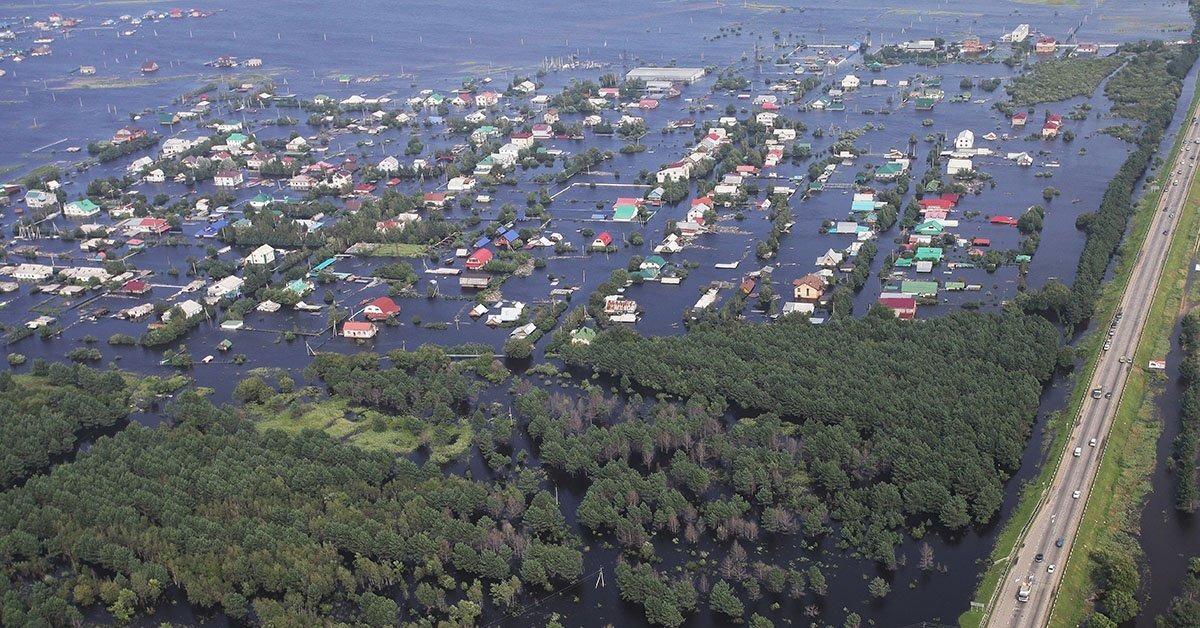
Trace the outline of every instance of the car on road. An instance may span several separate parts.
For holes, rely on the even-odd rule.
[[[1111,391],[1107,392],[1104,394],[1105,399],[1111,399],[1113,395],[1113,392]]]
[[[1043,562],[1044,558],[1044,554],[1042,553],[1037,553],[1034,558],[1035,562],[1039,562],[1037,563]]]
[[[1075,457],[1080,457],[1082,453],[1082,448],[1077,446],[1074,450],[1073,455]]]
[[[1055,541],[1055,546],[1061,548],[1065,543],[1065,539],[1064,537],[1060,537]]]
[[[1127,362],[1130,359],[1126,356],[1122,356],[1119,358],[1119,362],[1123,364]]]
[[[1110,341],[1106,341],[1103,346],[1103,351],[1108,351],[1111,347],[1111,343]]]
[[[1050,564],[1047,568],[1047,573],[1053,573],[1055,569],[1056,565],[1054,564]]]
[[[1081,496],[1081,491],[1079,490],[1075,490],[1072,495],[1073,500],[1074,499],[1079,499]]]
[[[1093,389],[1091,393],[1092,398],[1097,399],[1101,398],[1103,393],[1102,388],[1098,387]]]
[[[1110,330],[1108,332],[1108,336],[1111,337],[1115,335],[1115,328],[1110,328]]]
[[[1092,438],[1089,442],[1089,446],[1092,447],[1096,447],[1098,442],[1097,438]]]

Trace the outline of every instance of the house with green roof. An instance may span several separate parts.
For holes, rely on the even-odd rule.
[[[961,281],[947,281],[944,286],[947,291],[961,291],[965,290],[966,283]]]
[[[582,344],[586,345],[591,343],[596,337],[596,331],[589,327],[583,327],[571,332],[571,344]]]
[[[249,139],[249,137],[241,133],[232,133],[226,140],[226,145],[232,148],[241,148]]]
[[[913,262],[912,258],[903,257],[896,259],[893,265],[896,268],[908,268],[912,267]]]
[[[254,209],[260,209],[276,201],[273,196],[265,192],[260,192],[247,203]]]
[[[944,254],[943,249],[936,247],[918,247],[914,259],[917,261],[930,261],[938,264],[942,259]]]
[[[914,229],[915,232],[922,235],[940,235],[944,230],[944,226],[937,220],[930,219],[918,224]]]
[[[915,109],[919,111],[928,111],[933,109],[936,102],[934,98],[926,96],[921,96],[916,99],[915,104]]]
[[[89,217],[97,215],[100,211],[100,207],[89,199],[85,198],[80,200],[69,203],[64,206],[63,215],[69,217]]]
[[[939,287],[937,281],[920,281],[906,280],[901,283],[901,292],[912,294],[919,297],[936,297],[938,292]]]
[[[904,165],[896,162],[889,162],[875,169],[874,176],[877,180],[884,181],[892,181],[905,172]]]
[[[636,218],[638,209],[635,205],[627,204],[616,205],[614,209],[613,221],[620,222],[631,222]]]
[[[313,285],[309,282],[303,279],[296,279],[289,282],[286,287],[288,290],[303,296],[313,289]]]

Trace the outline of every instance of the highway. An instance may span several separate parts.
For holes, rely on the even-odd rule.
[[[1048,625],[1058,587],[1104,452],[1105,441],[1113,421],[1151,304],[1165,261],[1171,239],[1197,167],[1196,157],[1200,151],[1198,126],[1194,118],[1184,127],[1185,142],[1164,183],[1164,190],[1151,227],[1133,268],[1132,275],[1119,307],[1120,319],[1099,322],[1097,333],[1106,334],[1109,346],[1103,353],[1088,386],[1088,392],[1051,485],[1046,491],[1003,580],[986,624],[993,627],[1038,627]],[[1029,585],[1029,600],[1024,602],[1017,600],[1023,582]]]

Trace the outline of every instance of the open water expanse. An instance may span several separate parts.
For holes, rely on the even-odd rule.
[[[767,83],[794,77],[791,67],[773,62],[801,42],[826,46],[938,38],[995,40],[1021,22],[1060,39],[1112,44],[1145,38],[1179,39],[1191,28],[1185,2],[1082,2],[1073,6],[978,1],[799,2],[781,6],[671,1],[594,3],[351,2],[216,3],[197,6],[210,17],[148,20],[136,27],[117,18],[176,8],[160,2],[5,4],[0,11],[20,37],[0,47],[31,47],[34,36],[22,23],[56,12],[84,21],[67,34],[52,31],[52,55],[0,62],[1,166],[13,180],[37,166],[59,162],[66,171],[85,154],[64,150],[106,138],[145,111],[137,126],[184,139],[210,134],[189,122],[159,126],[156,112],[181,109],[174,100],[206,83],[272,82],[280,95],[391,98],[393,108],[425,89],[452,95],[465,79],[492,78],[497,90],[546,66],[538,93],[552,95],[571,82],[644,65],[733,67],[753,82],[745,94],[767,94]],[[976,144],[996,152],[975,160],[995,181],[957,204],[958,237],[989,239],[994,250],[1016,248],[1021,237],[1015,228],[989,223],[989,216],[1016,216],[1035,203],[1048,207],[1041,244],[1024,279],[1034,289],[1054,277],[1070,284],[1085,236],[1074,227],[1077,214],[1094,210],[1130,145],[1095,131],[1118,123],[1101,96],[1036,107],[1031,120],[1092,103],[1087,119],[1065,121],[1074,141],[1028,141],[1016,130],[1010,140],[982,141],[984,134],[1008,135],[1009,122],[991,106],[1005,94],[977,90],[967,102],[942,102],[931,112],[904,105],[898,82],[939,75],[948,96],[958,93],[961,79],[1008,78],[1016,73],[1000,63],[954,63],[931,68],[908,65],[870,72],[858,67],[862,56],[831,47],[827,55],[848,57],[821,77],[827,83],[852,72],[890,85],[849,92],[845,111],[779,111],[825,137],[800,137],[817,153],[831,146],[839,132],[871,126],[855,143],[869,150],[852,165],[839,165],[825,191],[790,202],[795,220],[775,259],[759,262],[753,248],[771,229],[764,210],[720,209],[722,233],[704,235],[668,260],[689,270],[680,286],[650,282],[630,287],[624,295],[643,304],[636,330],[645,335],[685,333],[685,312],[714,281],[735,286],[747,274],[770,265],[777,288],[816,270],[814,260],[828,249],[846,249],[855,236],[820,234],[823,223],[847,219],[855,173],[916,137],[914,179],[925,171],[926,134],[974,131]],[[593,220],[619,196],[642,196],[633,179],[686,155],[694,140],[691,130],[664,131],[672,119],[716,120],[732,104],[740,118],[757,109],[736,93],[713,92],[711,74],[643,116],[649,129],[642,154],[617,154],[594,172],[548,188],[555,196],[544,231],[562,234],[579,251],[565,256],[535,248],[547,266],[503,283],[503,299],[532,304],[549,300],[551,287],[574,288],[577,305],[633,254],[649,255],[671,220],[683,220],[689,203],[662,207],[644,224]],[[197,385],[214,388],[217,401],[229,400],[234,383],[253,367],[300,369],[310,348],[346,352],[473,342],[501,347],[511,330],[490,328],[465,315],[476,302],[451,276],[422,274],[453,254],[442,250],[436,260],[411,260],[422,281],[416,294],[401,299],[400,327],[382,327],[378,338],[363,346],[327,332],[327,312],[250,313],[243,331],[223,331],[215,318],[181,339],[193,357],[219,356],[190,370]],[[916,542],[898,548],[910,565],[892,573],[843,555],[830,537],[822,547],[767,546],[774,553],[813,556],[829,566],[830,592],[819,611],[822,621],[839,624],[848,609],[883,626],[905,626],[924,621],[950,624],[965,610],[996,534],[1009,514],[1022,481],[1032,477],[1044,458],[1041,429],[1046,414],[1062,407],[1072,382],[1059,379],[1044,393],[1038,424],[995,523],[954,538],[928,538],[941,569],[927,574],[915,569]],[[167,374],[160,351],[102,344],[114,332],[140,336],[147,323],[87,316],[103,307],[113,312],[139,302],[117,294],[73,300],[31,293],[26,287],[1,296],[0,322],[19,326],[42,311],[55,311],[66,330],[54,339],[24,338],[5,350],[57,361],[92,335],[107,361],[139,373]],[[1193,524],[1170,509],[1170,477],[1160,472],[1146,517],[1145,549],[1151,564],[1149,614],[1162,611],[1187,557],[1200,552]],[[921,305],[919,317],[937,316],[969,304],[995,309],[1017,292],[1018,269],[949,268],[945,263],[923,278],[979,285],[978,292],[942,292],[936,305]],[[183,224],[184,245],[152,247],[126,260],[140,270],[155,271],[153,299],[179,300],[189,260],[225,245],[196,237],[208,223],[201,218]],[[622,602],[612,582],[605,588],[583,585],[545,603],[538,613],[560,611],[573,626],[638,625],[642,609]],[[333,136],[325,159],[354,155],[371,165],[388,155],[400,157],[413,134],[425,142],[425,156],[465,141],[436,125],[402,132]],[[218,110],[217,117],[240,121],[260,140],[317,133],[300,109]],[[854,300],[857,314],[898,283],[875,278],[900,234],[895,226],[880,235],[870,280]],[[481,214],[485,225],[507,201],[522,207],[541,169],[517,170],[518,186],[501,186]],[[136,153],[63,180],[68,199],[79,198],[92,178],[122,175]],[[384,293],[386,287],[345,282],[317,288],[314,304],[328,288],[347,309]],[[226,625],[225,618],[179,602],[144,620]],[[647,244],[607,254],[584,254],[586,230],[610,232],[618,244],[639,232]],[[592,147],[617,152],[626,141],[586,134],[585,140],[547,140],[546,147],[575,155]],[[40,253],[72,254],[64,265],[89,265],[75,241],[44,238],[11,245],[37,245]],[[339,259],[333,270],[365,277],[392,258]],[[877,574],[890,581],[894,592],[880,603],[864,603],[865,580]],[[263,59],[262,68],[217,69],[204,64],[222,56]],[[572,521],[585,486],[559,485],[563,513]],[[139,183],[144,195],[189,196],[183,185]],[[243,366],[230,364],[214,347],[226,338],[249,360]],[[585,556],[585,574],[615,558],[615,550],[594,549]],[[780,185],[808,169],[785,162],[772,171]],[[398,184],[403,192],[438,191],[445,180]],[[281,198],[288,190],[262,187],[236,190],[240,204],[264,190]],[[1010,152],[1028,152],[1036,163],[1027,169],[1003,157]],[[720,624],[705,609],[688,621],[689,627]],[[296,127],[262,125],[281,114],[301,119]],[[9,207],[0,221],[6,241],[16,216]],[[1169,422],[1177,403],[1171,392],[1162,401]],[[1063,193],[1048,203],[1041,199],[1045,185]],[[162,419],[151,412],[130,418],[153,425]],[[250,251],[234,248],[221,258],[236,261]],[[141,64],[153,60],[161,69],[143,77]],[[286,342],[285,330],[315,334]],[[96,66],[95,76],[79,76],[80,65]],[[963,245],[948,260],[968,262]],[[60,217],[54,223],[67,232],[77,226]],[[766,320],[764,314],[746,309],[747,320]],[[424,297],[433,279],[440,297]],[[797,53],[789,62],[816,53],[816,47]],[[453,209],[450,219],[465,219],[469,212]],[[208,182],[195,188],[201,195],[214,191]],[[620,112],[604,111],[604,120],[615,122]],[[807,624],[799,606],[789,616]],[[475,456],[472,473],[487,473]],[[1169,452],[1169,428],[1159,453]],[[735,270],[713,267],[737,261]]]

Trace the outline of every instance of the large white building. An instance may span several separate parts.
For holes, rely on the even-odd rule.
[[[54,275],[54,269],[48,265],[24,263],[17,266],[12,273],[12,277],[20,281],[34,281],[38,282],[47,280]]]

